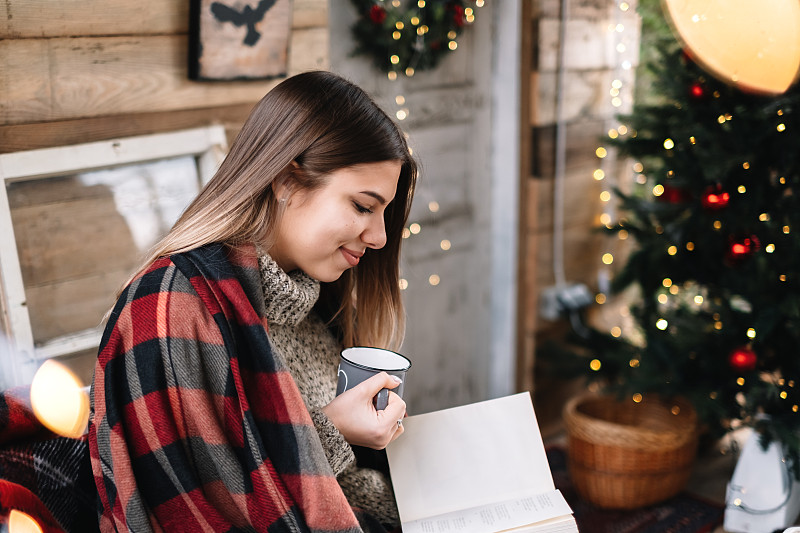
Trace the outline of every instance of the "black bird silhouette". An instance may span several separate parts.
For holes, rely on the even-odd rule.
[[[212,13],[219,22],[230,22],[238,27],[245,25],[248,31],[242,43],[249,46],[254,46],[262,35],[256,30],[255,25],[262,20],[269,9],[275,4],[276,0],[261,0],[256,8],[252,9],[250,5],[246,5],[243,10],[239,11],[228,6],[220,2],[215,2],[211,4],[210,9]]]

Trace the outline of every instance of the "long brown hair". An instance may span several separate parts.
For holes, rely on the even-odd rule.
[[[399,287],[399,261],[402,230],[407,220],[415,187],[417,167],[402,132],[362,89],[339,76],[326,71],[311,71],[288,78],[267,93],[251,112],[215,175],[186,209],[170,231],[152,250],[141,271],[158,258],[216,242],[232,246],[255,242],[268,250],[273,239],[282,210],[272,186],[279,182],[294,188],[316,189],[322,186],[330,172],[359,164],[396,160],[402,163],[395,197],[385,211],[386,246],[365,254],[358,266],[347,271],[334,283],[323,283],[318,309],[340,334],[345,346],[366,345],[397,349],[402,341],[405,320]],[[294,171],[293,162],[300,166],[300,172]]]

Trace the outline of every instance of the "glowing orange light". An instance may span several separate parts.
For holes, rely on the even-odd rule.
[[[51,359],[46,361],[35,374],[30,387],[31,403],[35,415],[45,427],[63,436],[71,438],[78,438],[84,434],[88,425],[89,409],[89,398],[80,381],[67,367]]]
[[[16,509],[12,509],[9,515],[8,529],[9,533],[42,533],[43,531],[41,527],[35,519],[29,515]]]

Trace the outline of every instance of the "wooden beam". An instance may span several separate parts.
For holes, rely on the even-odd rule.
[[[520,172],[519,231],[518,242],[517,277],[519,286],[517,304],[516,384],[517,391],[535,391],[534,373],[535,355],[534,333],[537,313],[531,306],[535,292],[534,282],[536,278],[537,264],[529,259],[529,248],[535,245],[535,236],[529,231],[525,214],[536,206],[536,189],[528,178],[531,174],[532,161],[534,156],[531,130],[528,119],[531,113],[532,94],[536,87],[532,84],[531,71],[535,69],[534,62],[536,45],[533,29],[538,27],[533,18],[533,9],[532,0],[522,1],[521,17],[522,21],[520,64]]]
[[[0,153],[5,153],[97,141],[130,136],[166,132],[218,123],[225,125],[229,144],[249,114],[255,102],[243,104],[167,112],[158,112],[127,114],[50,122],[46,124],[38,123],[0,126]]]
[[[0,94],[5,95],[0,104],[0,124],[14,124],[131,113],[175,110],[255,102],[281,80],[235,82],[195,82],[187,79],[187,38],[183,36],[157,36],[0,40],[0,62],[5,68],[0,84]],[[292,31],[289,58],[289,75],[311,69],[323,69],[328,67],[328,31],[325,27]]]
[[[87,36],[103,36],[184,34],[188,32],[189,0],[60,0],[56,2],[49,0],[8,0],[0,6],[0,39],[18,39]],[[293,0],[292,27],[296,29],[328,26],[328,2],[324,0]]]
[[[569,173],[590,167],[600,165],[600,161],[595,154],[596,149],[605,139],[604,122],[600,120],[582,120],[566,123],[566,138],[565,171]],[[531,177],[546,179],[553,179],[555,172],[555,161],[556,127],[551,125],[530,128],[530,165]]]

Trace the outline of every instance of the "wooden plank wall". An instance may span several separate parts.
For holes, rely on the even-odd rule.
[[[5,152],[185,128],[215,120],[230,124],[233,130],[244,119],[254,103],[279,81],[197,82],[187,79],[188,0],[144,0],[137,2],[122,0],[9,0],[0,6],[0,151]],[[327,0],[294,0],[292,31],[289,56],[289,74],[329,66]]]
[[[175,130],[217,123],[225,125],[230,142],[254,104],[281,79],[226,82],[198,82],[187,79],[189,0],[59,0],[7,0],[0,5],[0,153],[80,143]],[[19,228],[17,237],[27,244],[21,259],[35,337],[43,339],[96,325],[113,294],[107,287],[118,287],[132,269],[130,235],[105,187],[82,187],[76,179],[64,178],[18,184],[12,214]],[[294,0],[288,74],[330,67],[328,0]],[[72,362],[85,381],[90,380],[94,354],[91,350]],[[93,257],[80,243],[99,241],[109,243],[104,257]],[[58,305],[59,310],[35,311]],[[71,239],[61,239],[67,228]],[[60,279],[67,271],[71,279]]]
[[[594,292],[598,286],[598,273],[603,267],[601,255],[609,246],[608,238],[597,233],[603,208],[600,193],[625,173],[624,162],[615,163],[604,183],[593,180],[593,173],[601,164],[594,153],[603,143],[616,114],[630,109],[632,102],[628,92],[622,107],[616,108],[610,104],[609,90],[614,79],[622,77],[624,93],[632,88],[633,68],[621,71],[620,64],[627,59],[634,68],[638,61],[639,23],[634,1],[628,2],[631,8],[622,14],[615,0],[569,0],[564,59],[566,69],[562,116],[566,133],[566,148],[563,243],[566,282],[585,282]],[[536,349],[546,338],[561,336],[569,327],[566,320],[546,321],[539,317],[539,301],[542,290],[556,283],[553,262],[553,217],[556,129],[556,97],[561,0],[524,0],[523,5],[523,50],[522,189],[520,258],[519,389],[532,391],[547,400],[537,404],[548,408],[548,412],[537,413],[542,418],[559,419],[563,396],[570,391],[556,389],[562,386],[535,379]],[[613,31],[617,24],[625,26],[627,50],[622,55],[615,46],[620,36]]]

